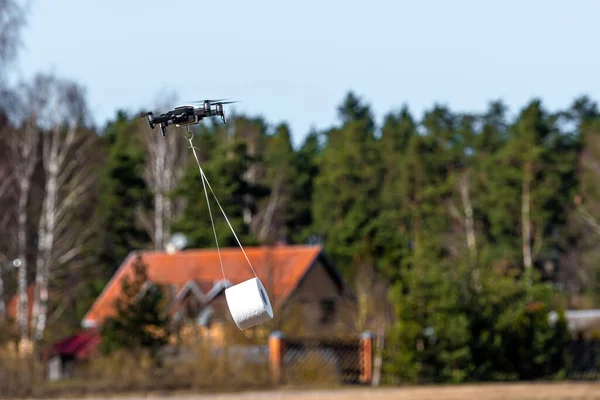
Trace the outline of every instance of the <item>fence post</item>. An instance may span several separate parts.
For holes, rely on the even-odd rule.
[[[273,383],[277,385],[281,383],[282,379],[283,362],[283,358],[285,349],[285,338],[282,332],[278,331],[275,331],[270,334],[269,339],[269,363],[270,371]]]
[[[370,384],[373,378],[373,342],[374,336],[372,332],[367,331],[361,334],[360,345],[360,358],[361,368],[360,381],[361,383]]]

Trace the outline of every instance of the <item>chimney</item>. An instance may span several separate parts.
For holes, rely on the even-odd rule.
[[[177,250],[176,246],[173,243],[169,242],[166,246],[166,252],[169,254],[174,254]]]

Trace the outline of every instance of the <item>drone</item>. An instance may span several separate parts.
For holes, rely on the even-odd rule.
[[[205,117],[220,116],[225,124],[226,119],[223,107],[226,104],[236,103],[238,101],[223,101],[227,99],[219,99],[217,100],[204,100],[201,102],[195,102],[197,105],[192,104],[179,106],[167,112],[161,114],[155,117],[153,112],[148,112],[142,115],[147,117],[150,128],[153,129],[159,125],[163,136],[166,136],[166,127],[173,124],[177,127],[185,126],[189,130],[190,126],[200,123]]]

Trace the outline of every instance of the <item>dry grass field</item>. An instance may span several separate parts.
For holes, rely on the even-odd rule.
[[[169,400],[191,400],[195,399],[208,400],[324,400],[509,400],[600,400],[600,382],[595,383],[549,383],[533,384],[529,383],[446,386],[427,386],[415,387],[370,389],[366,388],[329,390],[286,390],[270,392],[255,392],[219,394],[189,394],[129,396],[117,397],[89,397],[85,400],[111,399],[116,400],[140,400],[144,399]]]

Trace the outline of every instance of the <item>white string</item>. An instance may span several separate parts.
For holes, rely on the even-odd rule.
[[[197,155],[195,146],[193,146],[192,141],[194,136],[190,131],[191,137],[186,139],[190,142],[190,148],[191,148],[198,165],[201,174],[204,191],[207,202],[210,217],[214,235],[217,249],[223,277],[224,282],[227,288],[227,282],[224,271],[224,268],[220,252],[215,225],[213,218],[207,191],[204,178],[203,179],[204,174],[200,165],[200,163]]]
[[[213,195],[216,201],[232,232],[244,255],[253,273],[254,273],[255,277],[257,277],[256,273],[243,247],[233,229],[227,217],[216,196],[206,177],[203,172],[202,170],[201,173]]]
[[[198,166],[199,168],[207,201],[209,203],[208,197],[206,189],[206,185],[208,186],[223,215],[247,261],[255,277],[258,277],[243,247],[232,226],[214,192],[201,166],[197,155],[195,146],[193,146],[192,141],[194,137],[193,133],[188,131],[192,137],[186,139],[190,142],[190,147],[191,147]],[[211,222],[213,226],[214,236],[215,234],[215,241],[217,237],[214,223],[211,211],[210,210],[210,204],[209,206],[209,212],[211,215]],[[220,251],[218,250],[222,269],[224,278],[225,279],[224,271],[220,253]],[[219,248],[217,241],[217,250]]]

